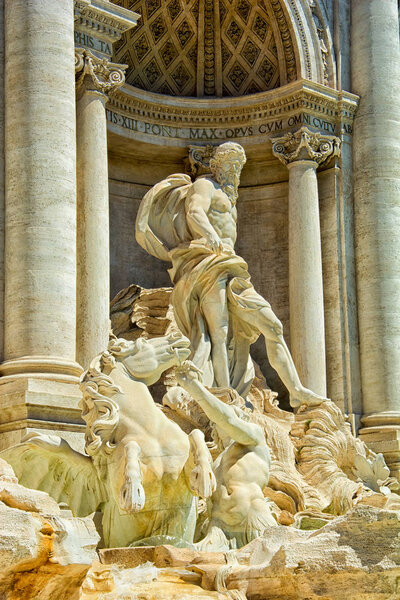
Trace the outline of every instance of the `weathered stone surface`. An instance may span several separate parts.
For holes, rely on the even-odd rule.
[[[99,555],[101,563],[105,565],[116,564],[124,568],[133,568],[146,562],[154,562],[154,556],[155,546],[146,546],[144,547],[112,548],[99,549]],[[165,548],[163,546],[159,548]]]
[[[62,516],[57,503],[45,493],[25,488],[18,484],[11,467],[1,459],[0,469],[0,600],[28,599],[43,600],[54,600],[55,597],[62,598],[62,594],[69,590],[69,598],[73,598],[85,574],[96,555],[95,548],[99,538],[91,518],[78,518]]]
[[[4,577],[4,571],[13,570],[21,570],[34,568],[46,562],[48,557],[48,547],[46,547],[46,543],[50,542],[51,529],[49,526],[44,533],[41,533],[44,523],[40,517],[17,509],[8,507],[4,504],[0,502],[0,569]]]
[[[154,562],[155,566],[160,568],[167,567],[180,567],[195,563],[201,560],[202,564],[225,564],[225,553],[221,552],[202,552],[187,548],[176,548],[172,546],[167,545],[156,547],[154,553]]]
[[[115,569],[109,572],[97,570],[94,574],[92,568],[83,583],[79,600],[118,600],[132,600],[136,599],[155,600],[222,600],[230,598],[228,594],[203,589],[194,583],[186,581],[179,571],[167,570],[160,571],[150,564],[146,564],[130,569]],[[198,579],[196,575],[188,573],[192,579]],[[108,587],[107,593],[104,590]]]
[[[345,597],[351,600],[380,600],[398,597],[400,569],[400,521],[398,512],[360,506],[306,537],[301,531],[297,533],[297,539],[288,540],[279,549],[270,560],[254,565],[255,556],[252,554],[250,567],[238,567],[227,579],[227,586],[243,590],[249,599],[264,597],[267,590],[269,600],[289,600],[308,599],[341,600]],[[253,542],[258,549],[257,560],[262,560],[263,553],[259,552],[260,540]],[[209,573],[206,581],[210,583]],[[266,539],[270,537],[266,531]]]
[[[91,595],[81,595],[84,600],[101,600],[100,591],[108,585],[110,590],[107,600],[115,600],[131,594],[151,600],[179,600],[211,598],[232,598],[236,600],[371,600],[397,600],[400,596],[400,516],[398,512],[366,506],[359,506],[343,516],[335,518],[321,529],[313,532],[299,530],[292,527],[272,527],[266,530],[264,537],[256,539],[242,549],[226,553],[208,552],[164,546],[153,548],[128,548],[112,549],[100,552],[103,565],[93,565],[81,590],[91,590]],[[145,562],[151,557],[152,563]]]
[[[15,508],[26,511],[42,513],[51,513],[56,515],[60,514],[60,510],[58,504],[47,494],[43,492],[26,488],[16,483],[7,483],[0,481],[0,500],[6,505],[12,508]]]

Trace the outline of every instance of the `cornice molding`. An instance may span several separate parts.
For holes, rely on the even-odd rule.
[[[273,90],[239,98],[216,98],[210,99],[188,98],[176,98],[139,90],[127,85],[117,91],[108,104],[109,110],[138,119],[146,119],[159,124],[172,125],[213,127],[230,126],[234,124],[241,125],[267,119],[276,119],[302,111],[306,111],[323,119],[351,124],[358,106],[358,96],[347,92],[342,92],[305,80],[300,80]]]
[[[140,15],[129,10],[116,5],[108,0],[74,0],[74,9],[75,29],[97,37],[102,40],[112,43],[120,39],[123,33],[135,26]]]

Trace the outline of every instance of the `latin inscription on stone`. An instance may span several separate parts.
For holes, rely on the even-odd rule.
[[[75,45],[79,47],[83,47],[92,50],[100,52],[111,57],[112,55],[112,45],[87,34],[79,31],[75,31],[74,34]]]
[[[272,135],[302,124],[306,124],[327,133],[332,135],[336,133],[336,129],[335,124],[310,114],[304,113],[283,119],[279,119],[254,125],[246,125],[228,128],[192,127],[185,128],[142,121],[123,115],[107,109],[107,120],[111,123],[122,128],[132,131],[151,135],[177,139],[207,141],[220,140],[220,141],[264,135]],[[351,134],[352,130],[350,125],[343,125],[345,133]]]

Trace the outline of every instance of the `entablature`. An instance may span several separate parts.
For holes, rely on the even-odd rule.
[[[189,143],[220,143],[227,140],[239,141],[245,146],[258,145],[282,132],[293,131],[304,125],[316,131],[332,135],[351,136],[353,119],[358,105],[358,96],[350,93],[333,89],[317,83],[302,79],[270,91],[238,98],[216,98],[210,99],[188,98],[179,98],[144,91],[125,85],[114,94],[107,105],[107,121],[109,130],[118,135],[156,145],[185,146]]]

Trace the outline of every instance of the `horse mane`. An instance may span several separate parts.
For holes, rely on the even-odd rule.
[[[116,445],[114,441],[114,434],[119,422],[119,407],[112,397],[117,393],[122,393],[120,387],[115,385],[111,378],[101,371],[106,367],[114,367],[115,359],[109,351],[105,351],[94,359],[89,368],[82,376],[80,386],[82,397],[80,404],[82,411],[82,417],[86,423],[85,438],[85,449],[88,455],[93,457],[99,453],[108,456],[112,453]]]
[[[109,372],[115,367],[116,358],[121,360],[125,357],[137,352],[137,342],[126,340],[112,335],[108,344],[108,349],[97,356],[91,363],[89,368],[82,376],[80,384],[82,395],[80,406],[82,410],[82,417],[86,423],[85,438],[85,449],[88,455],[92,457],[100,453],[104,456],[111,455],[116,445],[114,441],[114,434],[119,422],[119,406],[113,399],[113,395],[123,392],[104,371]]]

